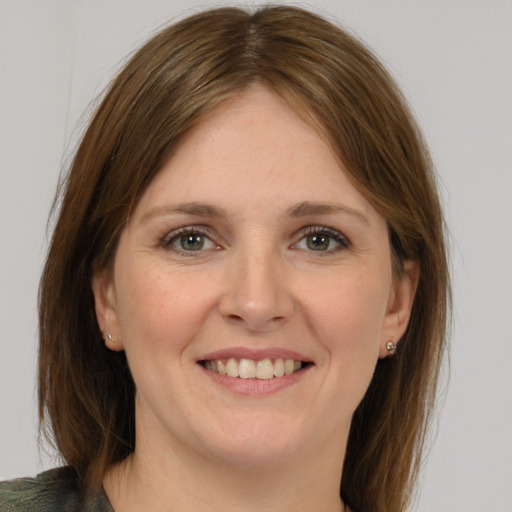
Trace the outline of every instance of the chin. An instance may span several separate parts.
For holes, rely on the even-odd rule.
[[[251,421],[239,421],[238,425],[232,424],[222,429],[222,436],[209,436],[205,448],[205,452],[209,453],[209,457],[215,458],[224,463],[242,468],[251,468],[256,469],[279,465],[291,461],[296,458],[309,446],[315,444],[313,436],[307,435],[307,430],[298,428],[297,421],[280,422],[276,421],[275,415],[267,415],[263,413],[266,418],[259,415]]]

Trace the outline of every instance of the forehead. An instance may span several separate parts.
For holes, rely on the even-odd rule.
[[[266,88],[258,85],[250,88],[218,109],[189,132],[183,139],[173,155],[165,164],[150,184],[142,198],[137,210],[143,210],[160,203],[181,201],[222,202],[224,208],[276,204],[288,209],[291,204],[303,201],[344,202],[369,212],[373,208],[349,181],[343,165],[335,155],[327,138],[306,112],[298,112],[290,107],[286,101]]]

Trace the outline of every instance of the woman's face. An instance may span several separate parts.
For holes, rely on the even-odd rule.
[[[125,351],[136,385],[137,450],[152,446],[242,464],[266,464],[329,451],[343,454],[353,413],[369,385],[378,358],[386,356],[385,342],[399,339],[406,326],[413,293],[413,279],[393,280],[386,222],[348,180],[323,137],[275,95],[255,85],[240,98],[225,106],[194,129],[150,184],[120,238],[112,275],[96,275],[93,284],[100,327],[114,336],[110,348]]]

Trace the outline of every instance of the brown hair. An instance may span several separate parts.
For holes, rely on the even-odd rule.
[[[288,101],[291,107],[308,113],[319,122],[347,169],[351,180],[388,222],[396,273],[406,259],[418,261],[421,271],[410,322],[395,357],[379,360],[371,385],[353,417],[341,484],[341,497],[354,511],[403,511],[411,499],[436,392],[445,339],[449,289],[443,222],[431,161],[409,109],[390,76],[375,57],[353,37],[316,15],[292,6],[264,7],[252,13],[232,7],[198,13],[165,29],[143,46],[113,81],[87,129],[61,190],[60,209],[40,287],[39,411],[42,428],[54,441],[64,460],[76,469],[85,486],[98,487],[107,468],[134,451],[134,386],[124,354],[106,350],[95,316],[91,282],[93,271],[108,268],[114,258],[119,235],[144,190],[182,138],[193,127],[224,102],[236,96],[252,83],[260,82]]]

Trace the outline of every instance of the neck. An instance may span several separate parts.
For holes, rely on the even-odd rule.
[[[232,510],[279,512],[341,512],[343,508],[339,495],[344,449],[333,450],[331,445],[306,451],[289,460],[271,464],[235,465],[229,462],[207,459],[199,454],[181,453],[174,449],[155,450],[143,443],[138,443],[136,452],[126,460],[110,469],[105,478],[104,487],[116,512],[129,512],[139,510],[151,510],[155,512],[190,512],[199,510],[213,512]]]

